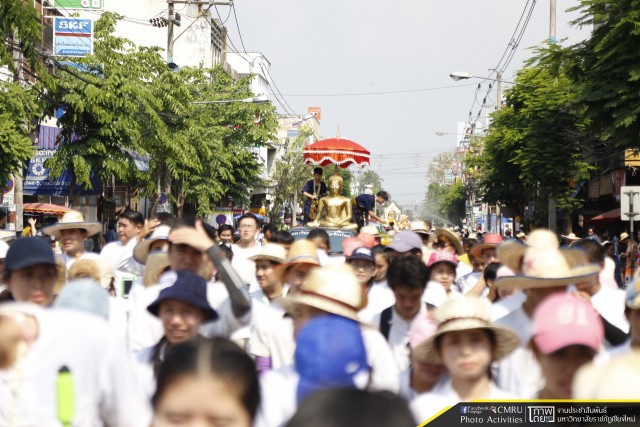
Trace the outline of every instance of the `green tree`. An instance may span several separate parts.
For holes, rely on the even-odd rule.
[[[270,185],[272,189],[273,197],[271,208],[269,212],[269,220],[278,226],[282,226],[283,212],[285,217],[296,211],[304,201],[301,191],[305,183],[309,180],[312,175],[313,166],[304,164],[303,156],[302,152],[308,137],[314,133],[308,125],[304,125],[300,130],[297,136],[293,139],[287,138],[281,148],[283,154],[281,158],[276,164],[275,170],[272,176]],[[297,206],[293,206],[293,194],[297,192]]]
[[[378,192],[382,190],[382,182],[383,180],[376,171],[369,169],[359,175],[358,181],[358,185],[357,194],[364,194],[365,188],[370,187],[372,188],[373,194],[377,194]]]
[[[583,140],[588,122],[584,117],[580,101],[567,74],[567,67],[571,63],[561,56],[562,49],[556,45],[538,50],[523,69],[518,72],[515,85],[506,94],[507,100],[506,107],[492,114],[493,121],[484,141],[484,148],[467,159],[470,164],[478,167],[479,174],[478,187],[483,200],[493,203],[501,203],[515,207],[518,213],[522,214],[525,200],[545,200],[550,195],[556,198],[559,209],[569,211],[579,208],[583,201],[572,196],[577,182],[587,179],[593,168],[583,159]]]
[[[461,224],[461,220],[465,217],[465,186],[461,182],[457,182],[447,188],[445,193],[443,194],[440,202],[439,211],[441,216],[448,219],[452,224]]]
[[[13,59],[14,49],[19,49],[26,59],[33,72],[37,72],[42,71],[42,58],[37,48],[41,45],[42,27],[40,23],[40,18],[32,2],[21,0],[3,0],[0,3],[0,33],[5,39],[3,43],[0,43],[0,66],[8,66],[10,70],[16,71]]]
[[[33,141],[30,133],[34,127],[36,117],[40,114],[41,108],[38,102],[37,94],[34,89],[23,88],[17,83],[0,81],[0,182],[5,182],[12,173],[22,173],[21,165],[27,162],[33,157],[34,151]]]
[[[589,126],[592,134],[597,136],[595,145],[604,142],[605,150],[600,144],[600,156],[621,151],[627,148],[640,149],[640,91],[638,90],[640,78],[640,52],[638,48],[640,41],[640,0],[582,0],[576,8],[583,14],[574,24],[594,28],[590,38],[567,49],[563,54],[573,62],[569,73],[575,81],[574,88],[579,100],[585,107],[584,115],[590,120]]]

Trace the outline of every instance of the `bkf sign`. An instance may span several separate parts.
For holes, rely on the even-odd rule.
[[[54,24],[54,55],[59,56],[84,56],[93,54],[93,21],[89,19],[83,19],[56,17]]]

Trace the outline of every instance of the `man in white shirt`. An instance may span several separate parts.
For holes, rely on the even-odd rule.
[[[82,213],[76,211],[72,211],[64,214],[59,223],[43,228],[42,232],[47,235],[59,239],[62,253],[59,257],[64,263],[67,272],[76,260],[83,259],[94,260],[102,258],[99,254],[85,251],[85,243],[86,239],[100,232],[102,227],[100,223],[93,223],[85,222]]]
[[[398,257],[393,260],[388,269],[387,279],[394,294],[395,304],[373,317],[372,324],[379,329],[387,341],[392,351],[396,365],[400,371],[406,370],[410,363],[409,334],[413,321],[422,315],[426,315],[427,307],[422,301],[422,295],[426,287],[428,279],[428,269],[418,257],[410,256],[406,257]]]
[[[288,365],[292,363],[295,346],[293,335],[293,324],[290,317],[285,317],[285,313],[281,306],[273,303],[273,301],[286,295],[287,289],[280,280],[276,271],[286,260],[286,251],[283,245],[272,243],[266,243],[258,255],[251,258],[256,264],[256,277],[261,290],[251,293],[253,314],[250,331],[250,337],[248,345],[248,352],[255,357],[256,365],[261,373]]]
[[[104,246],[100,254],[104,258],[110,261],[115,267],[115,282],[116,292],[119,297],[127,297],[134,282],[138,277],[142,275],[142,266],[133,259],[133,252],[134,248],[138,242],[138,235],[143,232],[144,223],[144,219],[141,213],[133,210],[125,210],[118,216],[117,227],[118,241],[110,243]]]
[[[249,291],[251,292],[259,290],[256,281],[255,272],[255,262],[250,259],[253,256],[259,254],[261,247],[256,237],[260,229],[258,219],[252,214],[248,213],[241,216],[237,223],[237,228],[239,232],[239,241],[232,245],[233,257],[232,265],[246,284],[251,284]]]

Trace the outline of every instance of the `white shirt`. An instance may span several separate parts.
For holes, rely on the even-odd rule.
[[[395,304],[395,297],[393,292],[389,286],[386,280],[379,282],[374,282],[368,291],[367,298],[368,302],[366,307],[359,311],[358,316],[363,322],[371,323],[374,316],[385,309]]]
[[[269,371],[260,377],[261,397],[260,406],[253,425],[255,427],[278,427],[282,426],[295,414],[297,407],[297,386],[300,378],[292,364],[278,369]]]
[[[416,421],[421,424],[441,411],[446,407],[455,405],[461,401],[460,397],[453,387],[451,379],[447,379],[438,383],[430,392],[419,394],[410,404],[410,408]],[[488,400],[506,399],[517,399],[517,396],[501,389],[491,382],[489,395],[487,397]]]
[[[261,246],[256,242],[254,246],[247,248],[243,248],[236,244],[232,244],[231,248],[233,252],[232,266],[245,284],[251,285],[249,291],[252,292],[261,289],[257,285],[255,262],[249,259],[251,257],[257,255],[261,252]]]
[[[449,294],[441,283],[434,281],[429,281],[422,296],[422,301],[436,307],[440,306],[450,298],[454,298],[461,295],[452,283]]]
[[[64,253],[57,257],[64,262],[66,269],[67,273],[75,261],[80,259],[91,260],[101,259],[105,258],[96,253],[92,252],[85,251],[81,256],[77,258],[71,257]]]
[[[134,236],[125,246],[119,241],[109,243],[103,247],[100,256],[108,260],[114,265],[115,269],[114,277],[117,296],[122,297],[124,289],[124,282],[130,280],[133,282],[142,275],[144,267],[133,258],[133,250],[138,242]]]
[[[391,310],[392,315],[390,321],[390,328],[387,342],[391,350],[397,367],[400,372],[407,370],[410,365],[409,334],[414,319],[426,316],[427,310],[426,304],[421,303],[419,311],[411,321],[407,321],[398,314],[394,305]],[[382,311],[374,316],[371,326],[380,328],[380,323]]]
[[[624,343],[611,349],[608,351],[609,357],[609,359],[613,359],[631,352],[633,351],[631,344],[631,338]]]
[[[253,316],[250,328],[250,339],[248,345],[248,351],[251,355],[261,357],[270,357],[272,369],[276,369],[293,364],[295,348],[293,321],[290,317],[286,317],[284,309],[279,304],[273,304],[260,290],[259,294],[252,294],[253,303],[252,306]],[[286,288],[282,295],[286,295]]]
[[[516,293],[502,300],[500,300],[492,304],[492,318],[493,322],[518,309],[526,299],[526,294],[522,291],[518,290]]]
[[[456,279],[453,286],[456,288],[459,293],[464,294],[468,293],[472,289],[473,289],[478,282],[482,276],[483,272],[473,272],[474,271]]]
[[[123,346],[112,333],[105,321],[96,316],[62,308],[50,309],[33,308],[32,312],[38,323],[38,337],[23,362],[21,379],[18,383],[19,401],[14,403],[13,387],[16,380],[16,369],[0,370],[0,425],[7,426],[13,406],[17,408],[17,417],[15,425],[22,427],[57,427],[61,425],[57,417],[57,395],[56,382],[59,370],[64,366],[70,369],[74,385],[73,397],[75,402],[74,427],[115,426],[124,427],[133,426],[148,427],[151,421],[151,408],[137,381],[129,359]]]
[[[626,333],[629,333],[629,324],[624,314],[626,292],[620,289],[615,289],[601,284],[598,292],[591,296],[591,302],[596,311],[611,324]]]

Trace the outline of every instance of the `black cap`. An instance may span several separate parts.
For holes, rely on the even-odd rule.
[[[26,268],[40,264],[44,264],[56,266],[54,255],[50,245],[42,239],[34,237],[16,239],[10,246],[5,259],[5,268],[10,271]]]
[[[347,261],[360,260],[365,260],[370,262],[375,263],[375,258],[370,248],[363,247],[359,247],[354,250],[351,255],[347,257]]]

